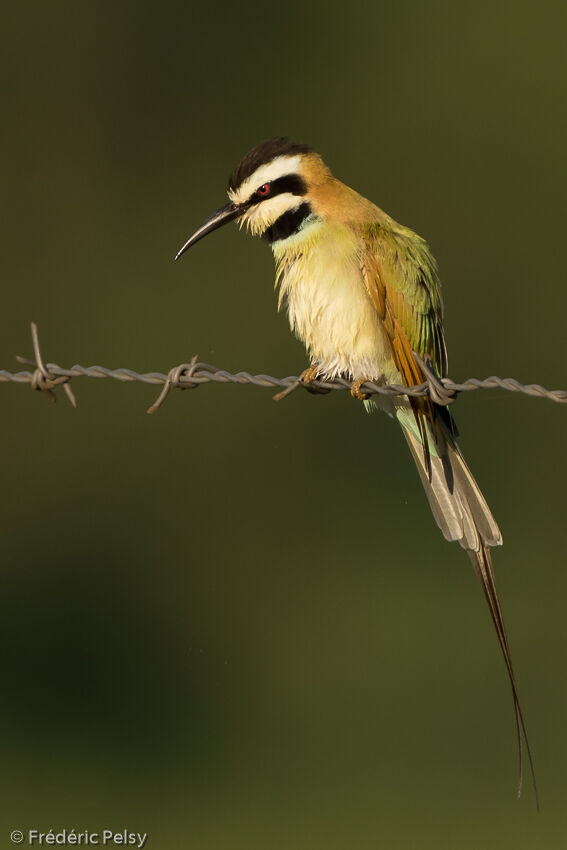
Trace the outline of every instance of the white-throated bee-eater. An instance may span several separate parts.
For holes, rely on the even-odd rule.
[[[279,136],[264,142],[246,154],[229,179],[229,203],[214,213],[192,234],[175,258],[219,226],[234,220],[269,242],[275,258],[279,305],[286,304],[291,328],[306,346],[311,366],[302,375],[303,381],[341,376],[352,381],[352,395],[365,400],[361,387],[365,381],[410,386],[423,383],[426,378],[413,352],[432,364],[439,377],[447,376],[447,357],[443,327],[443,307],[437,266],[425,240],[334,177],[319,155],[309,147]],[[492,566],[490,547],[502,544],[501,532],[456,443],[457,430],[447,408],[436,405],[429,398],[381,397],[380,405],[397,418],[415,461],[434,516],[447,541],[458,541],[469,555],[483,589],[502,650],[512,690],[519,750],[521,790],[523,750],[525,744],[536,794],[535,775]]]

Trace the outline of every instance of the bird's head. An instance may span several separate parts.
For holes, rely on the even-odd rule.
[[[215,212],[194,232],[176,255],[176,259],[200,239],[229,221],[237,220],[241,226],[246,225],[252,234],[264,236],[271,244],[288,238],[297,232],[315,217],[310,195],[312,189],[332,176],[319,156],[309,146],[294,143],[285,137],[277,137],[266,141],[254,148],[245,155],[230,177],[228,188],[229,203]]]

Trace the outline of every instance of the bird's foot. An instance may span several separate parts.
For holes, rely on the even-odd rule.
[[[313,382],[317,377],[319,368],[317,364],[312,364],[301,373],[300,377],[300,381],[307,384]]]
[[[330,390],[323,387],[311,387],[310,384],[317,379],[319,366],[316,364],[312,364],[301,373],[296,383],[292,384],[282,391],[273,396],[274,401],[279,401],[285,398],[299,387],[303,385],[308,392],[312,394],[327,394]]]
[[[352,382],[350,391],[352,397],[358,400],[363,401],[367,400],[370,396],[366,393],[360,391],[362,386],[366,381],[365,377]]]

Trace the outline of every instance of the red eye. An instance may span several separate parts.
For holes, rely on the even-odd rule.
[[[269,194],[270,190],[270,185],[269,183],[265,183],[257,189],[257,194],[261,196],[266,196]]]

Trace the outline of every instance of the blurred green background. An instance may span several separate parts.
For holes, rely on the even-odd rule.
[[[212,386],[172,395],[156,416],[145,416],[155,388],[77,379],[78,411],[14,385],[2,385],[3,439],[1,614],[4,807],[0,847],[14,828],[148,831],[150,848],[326,848],[561,848],[567,843],[565,605],[565,407],[500,392],[464,395],[455,409],[465,453],[502,527],[506,546],[495,554],[496,571],[539,779],[542,811],[538,817],[528,780],[520,803],[515,797],[517,765],[510,688],[483,596],[463,551],[442,541],[398,428],[383,415],[368,416],[349,398],[299,395],[275,405],[268,390]],[[173,265],[172,256],[198,223],[224,202],[227,176],[246,150],[270,135],[285,134],[316,146],[337,175],[427,238],[442,268],[451,377],[503,375],[565,388],[566,275],[564,262],[567,124],[564,3],[557,2],[475,2],[215,4],[56,1],[3,3],[1,32],[3,300],[0,367],[17,369],[14,354],[30,354],[29,320],[37,320],[46,360],[165,371],[194,354],[225,369],[295,374],[305,366],[304,353],[275,309],[272,261],[268,247],[226,227]]]

